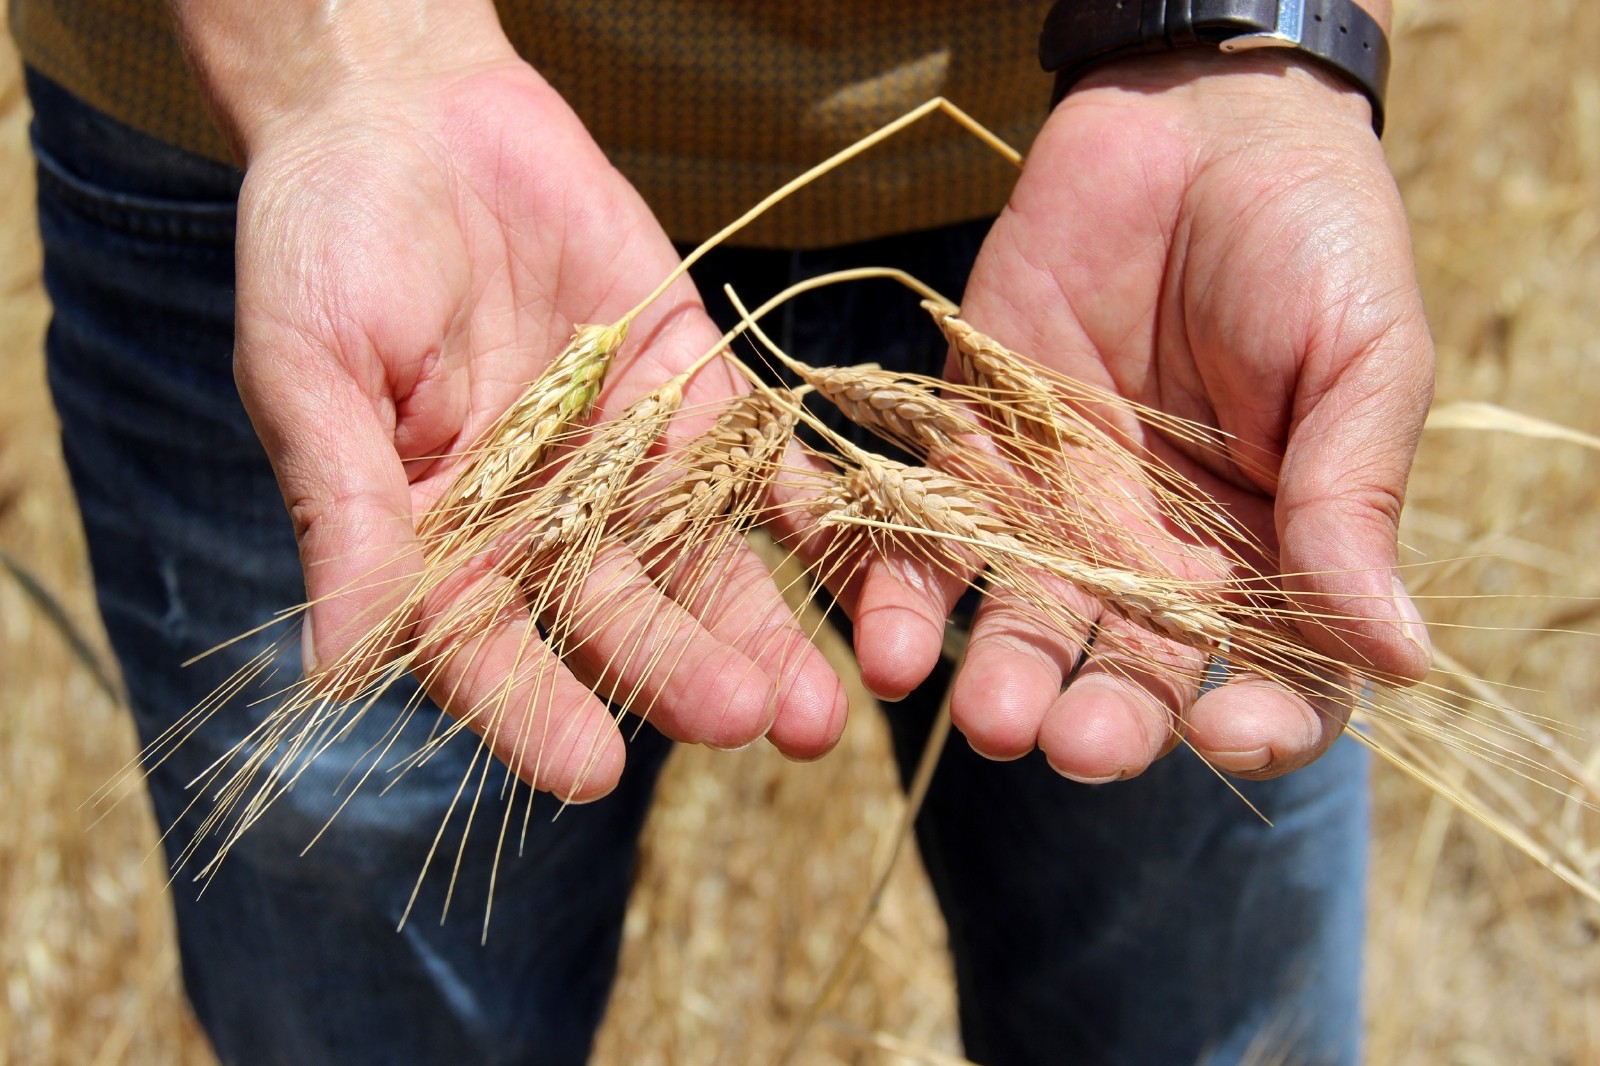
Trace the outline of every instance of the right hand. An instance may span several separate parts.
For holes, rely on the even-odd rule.
[[[612,323],[679,263],[670,242],[635,190],[616,172],[557,93],[514,54],[497,28],[453,8],[446,29],[392,19],[367,39],[359,29],[325,34],[328,50],[307,62],[307,40],[267,24],[262,40],[285,39],[298,50],[290,66],[274,69],[271,48],[241,50],[238,12],[208,66],[201,0],[178,10],[219,109],[248,166],[238,214],[236,376],[293,518],[310,600],[308,661],[325,666],[348,652],[374,616],[421,572],[415,519],[450,484],[474,440],[565,345],[576,323]],[[613,560],[589,584],[652,615],[650,624],[602,610],[571,660],[506,693],[507,679],[550,657],[522,614],[502,617],[484,637],[423,679],[432,697],[457,716],[502,699],[508,716],[488,741],[527,782],[563,797],[588,801],[610,791],[622,769],[624,747],[610,712],[566,666],[590,680],[608,668],[669,737],[721,747],[745,745],[764,735],[790,757],[815,757],[833,746],[842,728],[845,700],[835,675],[800,632],[757,560],[741,550],[724,585],[740,590],[692,613],[652,586],[634,559]],[[635,322],[600,402],[611,414],[686,367],[717,340],[692,285],[679,282]],[[715,362],[694,378],[687,404],[726,398],[739,387],[732,373]],[[426,644],[430,622],[448,613],[449,602],[429,602],[410,636]]]

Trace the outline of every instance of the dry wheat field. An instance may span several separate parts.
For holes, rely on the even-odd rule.
[[[1552,745],[1540,758],[1600,798],[1600,635],[1600,529],[1600,5],[1568,0],[1513,6],[1486,0],[1402,0],[1386,147],[1410,212],[1440,367],[1438,396],[1412,484],[1403,533],[1404,557],[1446,671],[1494,681],[1463,693],[1484,709],[1508,695],[1520,734]],[[110,811],[87,804],[133,755],[132,729],[118,708],[88,587],[86,565],[44,390],[40,350],[48,312],[41,290],[21,80],[11,47],[0,41],[0,810],[0,1063],[211,1063],[211,1055],[182,1002],[163,870],[143,795],[124,781]],[[791,765],[761,745],[735,754],[683,748],[671,759],[649,827],[625,936],[622,972],[594,1059],[598,1064],[774,1063],[805,1025],[796,1063],[961,1063],[942,924],[913,852],[892,863],[905,809],[879,716],[858,705],[840,749],[816,765]],[[1600,906],[1440,796],[1454,789],[1507,816],[1576,880],[1600,881],[1600,842],[1581,787],[1540,789],[1508,768],[1475,775],[1420,741],[1410,757],[1436,778],[1433,789],[1398,771],[1376,771],[1377,842],[1369,891],[1367,1049],[1373,1064],[1600,1063]],[[905,473],[868,464],[827,491],[861,501]],[[948,526],[966,549],[1013,543],[971,523]],[[1191,617],[1145,599],[1128,608],[1160,627]],[[849,654],[824,630],[823,648],[847,674]],[[746,423],[787,426],[771,411]],[[817,392],[853,386],[815,378]]]

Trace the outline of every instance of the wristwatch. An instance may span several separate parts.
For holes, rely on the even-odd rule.
[[[1384,117],[1383,100],[1390,65],[1387,38],[1372,16],[1350,0],[1058,0],[1048,15],[1040,40],[1040,61],[1045,70],[1056,73],[1053,107],[1084,74],[1105,62],[1137,55],[1202,47],[1217,47],[1228,54],[1262,48],[1291,48],[1336,72],[1365,94],[1371,103],[1374,130],[1381,135]]]

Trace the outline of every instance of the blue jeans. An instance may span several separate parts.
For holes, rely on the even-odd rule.
[[[968,1054],[982,1063],[1227,1063],[1278,1050],[1290,1062],[1355,1063],[1360,1049],[1359,981],[1367,809],[1365,759],[1348,740],[1308,770],[1241,788],[1274,825],[1262,823],[1195,758],[1180,751],[1135,782],[1097,789],[1064,782],[1037,756],[1006,764],[986,762],[958,741],[946,750],[917,831],[949,927]],[[428,877],[412,920],[396,932],[424,853],[477,745],[465,738],[414,771],[393,795],[362,790],[309,852],[300,853],[341,797],[343,775],[394,718],[403,691],[312,769],[235,848],[201,895],[183,879],[174,892],[185,984],[200,1020],[225,1063],[582,1063],[608,997],[640,828],[670,744],[646,727],[633,742],[617,794],[551,821],[541,801],[521,854],[501,858],[494,929],[485,946],[471,915],[437,923],[445,876]],[[241,175],[122,127],[31,74],[46,281],[56,312],[47,342],[51,384],[91,550],[101,609],[125,675],[140,736],[150,743],[265,644],[247,640],[186,669],[178,665],[303,598],[295,545],[268,466],[235,393],[231,373],[234,206]],[[841,351],[924,370],[943,360],[913,305],[864,284],[807,298],[780,325],[792,352],[825,363]],[[957,294],[984,230],[977,224],[821,252],[729,251],[707,259],[700,286],[710,296],[730,277],[754,297],[795,277],[858,262],[898,264]],[[265,710],[236,701],[150,774],[149,787],[171,859],[198,831],[207,806],[186,784],[257,722]],[[887,713],[902,774],[914,764],[934,715],[943,674]],[[494,833],[472,834],[461,866],[468,896],[483,897]],[[399,751],[430,727],[417,718]],[[479,819],[499,819],[492,793]]]

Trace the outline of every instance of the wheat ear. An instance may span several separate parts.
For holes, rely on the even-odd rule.
[[[574,429],[587,418],[615,355],[628,334],[628,320],[612,325],[579,325],[560,355],[538,375],[469,452],[471,459],[432,508],[418,520],[419,535],[427,536],[452,528],[471,528],[525,482],[543,461],[550,445],[561,433]],[[447,542],[434,544],[434,553],[446,550]]]
[[[852,421],[918,453],[925,455],[951,448],[956,438],[976,434],[981,430],[961,409],[930,390],[922,377],[894,373],[874,364],[818,368],[790,359],[773,349],[797,375],[847,416]]]
[[[593,435],[545,486],[529,495],[526,505],[513,509],[521,531],[522,549],[530,562],[539,563],[553,552],[582,541],[583,534],[601,529],[670,417],[682,403],[684,379],[679,376],[636,400],[618,417],[600,424]]]
[[[985,413],[1007,428],[1047,448],[1057,450],[1067,447],[1091,448],[1102,442],[1100,437],[1069,421],[1057,390],[1027,360],[964,322],[954,306],[925,299],[920,306],[927,310],[956,353],[965,381],[992,394],[992,402],[985,405]]]
[[[686,471],[640,513],[633,543],[644,552],[725,518],[737,526],[746,519],[779,469],[779,462],[792,437],[797,420],[798,400],[790,389],[757,388],[729,402],[713,427],[686,447],[678,461]]]
[[[913,467],[857,450],[851,457],[856,464],[822,505],[822,521],[834,524],[868,524],[933,534],[971,550],[996,570],[1027,564],[1069,583],[1138,625],[1185,644],[1208,650],[1229,639],[1234,628],[1218,609],[1172,587],[1172,583],[1137,571],[1094,565],[1026,543],[993,511],[971,497],[969,487],[940,472],[923,467]]]

